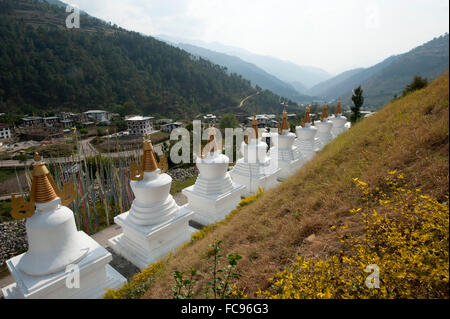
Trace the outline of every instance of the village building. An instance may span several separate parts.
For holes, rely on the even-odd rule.
[[[87,115],[87,117],[97,123],[102,123],[109,122],[112,117],[112,114],[106,111],[100,110],[90,110],[83,113],[86,115]]]
[[[167,133],[171,133],[174,129],[182,127],[182,123],[180,122],[172,122],[174,123],[170,123],[162,125],[161,126],[161,131]]]
[[[152,123],[153,117],[135,116],[130,118],[126,119],[129,135],[143,136],[146,134],[150,134],[153,128],[153,124]]]
[[[25,117],[20,120],[20,126],[24,127],[41,126],[43,123],[43,118],[38,116],[27,116],[29,117]]]
[[[11,138],[11,131],[8,124],[0,123],[0,139],[7,139]]]
[[[45,117],[43,118],[43,122],[45,126],[51,126],[49,127],[57,126],[59,125],[60,119],[58,116],[52,116],[50,117]]]
[[[170,119],[167,118],[163,119],[159,119],[154,122],[157,124],[169,124],[173,122],[173,119]]]
[[[210,123],[212,123],[216,124],[217,120],[217,117],[213,114],[205,114],[207,115],[203,116],[203,123],[209,126]]]

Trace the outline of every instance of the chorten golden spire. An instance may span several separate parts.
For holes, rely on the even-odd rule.
[[[75,198],[76,194],[74,185],[71,180],[63,186],[63,191],[59,190],[50,173],[46,165],[42,160],[41,156],[36,152],[34,155],[34,159],[32,177],[32,182],[30,194],[30,201],[27,203],[23,197],[12,196],[12,210],[11,214],[13,218],[17,219],[30,218],[34,213],[34,209],[35,203],[41,204],[43,203],[47,203],[54,200],[59,197],[61,200],[62,205],[68,206]]]
[[[219,150],[219,147],[215,138],[215,132],[214,123],[212,122],[210,123],[209,132],[209,139],[208,143],[209,151],[210,153],[214,153],[215,151]]]
[[[56,199],[57,195],[51,181],[53,181],[47,168],[45,164],[41,159],[41,156],[36,152],[34,155],[35,164],[33,164],[33,170],[32,177],[33,175],[30,197],[31,201],[37,203],[43,203],[51,201]]]
[[[152,172],[159,168],[158,167],[153,150],[153,146],[150,139],[148,134],[145,134],[144,140],[143,143],[143,151],[142,164],[141,164],[143,172]]]
[[[327,112],[327,105],[325,100],[323,107],[323,109],[320,120],[323,122],[326,121],[329,116]]]
[[[281,133],[285,130],[290,130],[290,125],[288,121],[287,120],[287,115],[286,108],[284,108],[283,113],[281,128]]]
[[[141,167],[138,167],[133,161],[130,165],[130,179],[136,181],[141,181],[144,177],[144,172],[150,172],[157,171],[158,167],[153,150],[153,146],[150,139],[148,134],[146,133],[144,137],[143,146],[143,154],[142,156]]]
[[[256,114],[254,114],[254,117],[252,121],[253,135],[255,139],[258,139],[259,135],[258,128],[258,122],[256,118]]]
[[[335,116],[342,114],[341,107],[341,103],[339,99],[337,102],[337,104],[335,112]]]
[[[303,125],[302,124],[303,128],[306,124],[311,123],[310,111],[310,107],[308,105],[305,110],[305,116],[302,121]]]

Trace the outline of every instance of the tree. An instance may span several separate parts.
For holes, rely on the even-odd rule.
[[[412,92],[423,88],[427,86],[428,84],[428,82],[426,78],[422,78],[421,76],[416,75],[413,80],[404,90],[402,94],[402,96],[406,96],[408,94]]]
[[[351,108],[352,113],[351,118],[351,122],[354,123],[358,120],[361,116],[360,110],[364,102],[363,91],[360,85],[357,88],[353,90],[352,98],[353,104]]]
[[[233,114],[228,113],[223,115],[220,120],[219,125],[222,130],[225,130],[225,128],[236,128],[238,124],[238,122],[236,116]]]

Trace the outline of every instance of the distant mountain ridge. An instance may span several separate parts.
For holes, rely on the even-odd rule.
[[[229,73],[236,73],[242,75],[245,79],[250,80],[253,85],[257,85],[263,89],[268,89],[281,96],[283,96],[298,102],[307,102],[311,100],[311,97],[306,95],[301,95],[292,85],[282,81],[253,64],[244,61],[240,58],[189,44],[183,43],[174,43],[166,40],[166,42],[184,50],[196,56],[198,56],[208,60],[216,64],[226,67]]]
[[[163,40],[178,43],[186,43],[218,52],[234,56],[253,64],[281,80],[288,83],[299,82],[304,86],[309,88],[331,77],[329,73],[320,68],[309,66],[300,66],[291,62],[282,60],[274,57],[255,54],[240,48],[224,45],[216,42],[208,43],[201,41],[163,35],[157,35],[156,37]]]
[[[445,34],[432,40],[405,53],[392,56],[377,64],[369,68],[351,70],[340,74],[311,88],[308,93],[327,99],[335,99],[340,98],[346,103],[351,103],[351,93],[354,88],[361,85],[364,91],[365,101],[364,105],[379,108],[391,100],[396,95],[400,95],[405,87],[410,83],[415,75],[419,75],[426,78],[430,81],[442,74],[449,68],[449,35]]]

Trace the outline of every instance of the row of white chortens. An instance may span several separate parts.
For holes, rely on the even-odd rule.
[[[142,166],[132,165],[130,184],[135,196],[130,210],[115,217],[114,222],[121,226],[123,233],[109,240],[109,247],[141,269],[188,241],[193,230],[189,225],[190,219],[206,226],[222,219],[236,207],[242,198],[255,193],[260,189],[272,189],[280,181],[295,173],[300,167],[313,158],[316,152],[349,127],[347,119],[342,116],[339,103],[334,117],[328,117],[325,104],[321,119],[312,127],[308,109],[300,127],[296,127],[296,134],[291,133],[285,110],[282,123],[277,133],[270,133],[272,147],[267,151],[268,147],[259,134],[256,120],[252,122],[253,133],[241,146],[242,157],[229,171],[229,158],[223,154],[212,133],[210,137],[209,151],[197,156],[196,163],[199,173],[195,184],[182,190],[188,199],[186,206],[178,206],[170,194],[172,178],[157,167],[152,145],[148,137],[143,140]],[[15,219],[27,218],[26,225],[29,247],[28,251],[7,261],[7,265],[16,282],[2,289],[5,298],[101,298],[107,289],[115,289],[124,284],[126,279],[109,265],[113,255],[82,231],[77,231],[73,213],[67,206],[75,197],[75,189],[71,182],[59,190],[40,156],[36,154],[29,202],[13,196],[12,214]],[[79,285],[73,283],[79,279]]]

